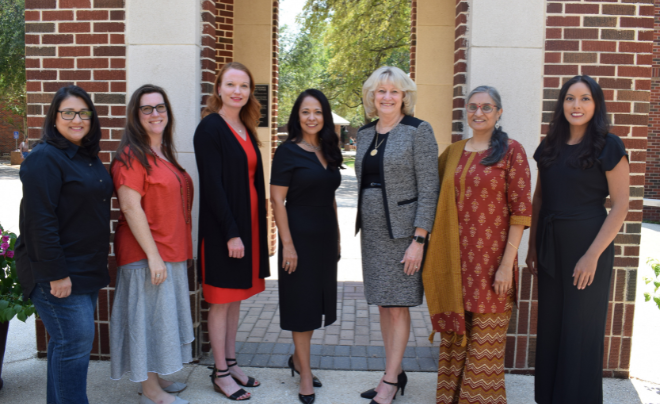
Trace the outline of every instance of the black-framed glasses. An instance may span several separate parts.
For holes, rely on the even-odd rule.
[[[142,113],[146,115],[148,115],[152,114],[154,109],[159,113],[163,113],[167,111],[167,108],[165,104],[159,104],[155,106],[146,105],[138,107]]]
[[[79,112],[68,110],[64,110],[66,111],[59,111],[57,112],[61,114],[62,119],[67,120],[74,120],[76,115],[79,115],[81,120],[89,120],[93,117],[93,112],[89,110],[85,110],[77,111]]]
[[[495,110],[497,107],[491,104],[481,104],[469,103],[471,104],[467,104],[466,109],[470,112],[476,112],[480,107],[482,111],[484,113],[489,113]]]

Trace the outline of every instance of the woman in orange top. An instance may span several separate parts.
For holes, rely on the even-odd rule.
[[[212,380],[214,389],[234,400],[250,399],[250,394],[237,386],[258,387],[259,382],[248,376],[237,366],[235,346],[241,301],[265,290],[265,279],[269,274],[266,216],[266,200],[263,167],[259,149],[260,143],[255,137],[257,124],[260,117],[260,105],[254,95],[255,84],[248,69],[240,63],[232,62],[224,66],[217,76],[212,94],[203,113],[204,117],[197,128],[193,140],[200,181],[199,256],[204,299],[210,306],[208,317],[209,333],[215,364]]]
[[[192,361],[192,343],[194,336],[190,307],[187,266],[187,260],[192,259],[192,232],[191,210],[194,192],[191,178],[177,161],[173,138],[174,121],[169,101],[163,89],[152,85],[144,85],[134,92],[129,103],[126,127],[111,169],[121,211],[114,239],[115,254],[118,266],[116,288],[111,319],[110,347],[111,351],[111,377],[117,381],[128,371],[133,382],[142,382],[140,404],[183,404],[188,402],[170,394],[186,389],[186,385],[165,380],[158,377],[176,372],[186,363]]]
[[[442,183],[441,192],[423,274],[424,284],[434,329],[441,333],[437,394],[437,403],[506,402],[504,378],[504,360],[506,333],[516,292],[517,268],[517,251],[524,229],[531,224],[531,195],[530,172],[526,155],[522,145],[508,137],[497,124],[503,112],[499,93],[493,87],[481,86],[472,91],[468,97],[467,120],[473,131],[473,138],[452,144],[439,158],[439,170]]]

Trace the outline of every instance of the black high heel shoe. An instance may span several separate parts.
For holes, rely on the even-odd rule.
[[[396,389],[392,399],[392,401],[396,399],[396,395],[398,392],[400,387],[398,383],[393,383],[383,380],[383,383],[397,387],[396,388]],[[369,403],[372,404],[382,404],[375,401],[375,398]]]
[[[305,395],[299,394],[299,400],[304,404],[313,404],[315,401],[315,394],[307,395]]]
[[[403,396],[408,380],[407,376],[404,370],[402,370],[402,372],[398,375],[397,380],[398,378],[398,384],[401,390],[401,396]],[[376,397],[377,393],[375,389],[371,389],[361,393],[361,397],[364,398],[368,399],[372,399]]]
[[[295,368],[292,356],[291,355],[288,362],[288,366],[291,370],[292,377],[294,376],[294,372],[297,374],[301,374]],[[321,382],[316,376],[312,375],[313,377],[313,387],[322,387],[322,383]],[[312,401],[310,403],[306,403],[306,404],[310,404]],[[308,396],[303,396],[306,397],[310,397]],[[301,400],[302,402],[302,397]]]

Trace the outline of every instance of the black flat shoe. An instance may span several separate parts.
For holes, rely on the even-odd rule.
[[[401,394],[403,397],[404,393],[405,387],[407,385],[408,379],[406,374],[404,370],[401,371],[403,372],[398,375],[398,384],[401,390]],[[377,393],[374,389],[370,389],[360,394],[362,398],[368,399],[372,399],[376,397]]]
[[[299,394],[299,400],[304,404],[311,404],[315,402],[315,394],[307,395],[305,395]]]
[[[293,357],[291,355],[288,362],[288,367],[291,369],[292,373],[292,377],[294,376],[294,372],[297,374],[301,374],[295,368],[293,361]],[[322,387],[322,383],[321,382],[316,376],[312,375],[313,377],[313,387]]]

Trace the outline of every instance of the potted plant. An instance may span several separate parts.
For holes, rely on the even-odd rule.
[[[2,389],[3,382],[1,377],[2,373],[2,366],[5,350],[9,325],[9,321],[15,316],[24,323],[28,317],[35,313],[35,309],[31,301],[23,299],[22,288],[17,277],[16,268],[14,257],[14,246],[17,238],[14,233],[7,231],[0,225],[0,389]]]

